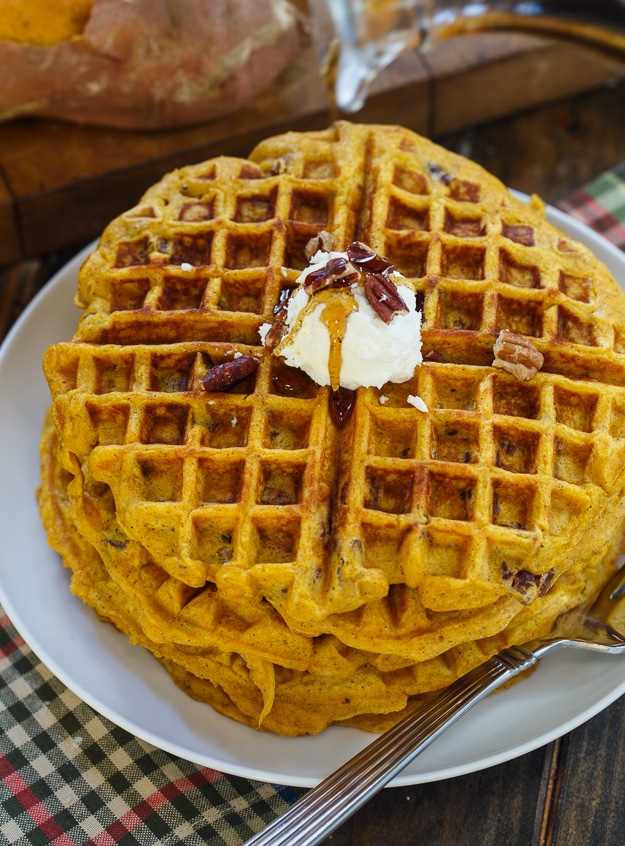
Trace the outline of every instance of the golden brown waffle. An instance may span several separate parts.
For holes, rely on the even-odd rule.
[[[198,609],[202,617],[203,638],[193,637],[186,626],[172,627],[165,642],[150,627],[150,613],[142,606],[144,593],[123,575],[127,567],[116,567],[115,558],[123,544],[114,527],[114,508],[106,494],[77,485],[82,476],[68,473],[57,461],[58,433],[48,421],[41,444],[42,480],[38,498],[51,545],[61,553],[65,563],[73,572],[72,591],[95,609],[101,619],[112,623],[135,643],[149,650],[160,660],[177,684],[193,696],[237,721],[284,735],[318,733],[333,722],[378,731],[397,721],[432,691],[449,683],[510,643],[520,643],[549,632],[557,616],[595,592],[612,571],[616,549],[608,548],[580,572],[572,567],[548,593],[520,611],[510,626],[491,638],[466,642],[435,658],[414,664],[393,663],[393,657],[350,648],[328,635],[306,639],[290,636],[267,603],[245,609],[204,595]],[[158,578],[158,571],[146,564],[143,580]],[[171,608],[174,603],[170,594],[159,598]],[[87,537],[95,539],[93,547]]]
[[[550,625],[557,610],[577,600],[585,582],[579,575],[614,557],[625,516],[622,488],[625,451],[625,298],[607,270],[590,252],[547,223],[539,200],[524,205],[480,167],[398,127],[362,126],[340,122],[323,133],[292,133],[262,142],[247,160],[221,158],[174,172],[148,191],[137,206],[112,223],[81,270],[78,301],[85,310],[73,340],[50,348],[45,359],[62,466],[70,475],[68,509],[73,530],[86,542],[133,610],[125,612],[139,628],[181,682],[199,694],[200,682],[182,681],[186,672],[227,689],[204,654],[202,671],[176,650],[216,650],[248,662],[247,713],[280,733],[320,730],[280,715],[283,682],[302,704],[313,688],[332,703],[318,723],[351,719],[372,710],[365,693],[348,715],[336,704],[347,679],[374,679],[379,714],[404,708],[407,697],[444,685],[484,652],[470,643],[494,644]],[[423,364],[408,383],[358,390],[353,412],[343,429],[329,415],[329,393],[261,347],[258,331],[306,264],[305,245],[322,230],[332,232],[336,250],[362,240],[390,259],[423,301]],[[494,342],[502,328],[525,336],[545,358],[541,370],[527,383],[492,365]],[[260,362],[256,371],[224,393],[205,392],[201,381],[211,366],[249,354]],[[333,696],[318,683],[323,674],[342,679]],[[426,414],[409,405],[410,394],[424,398]],[[50,500],[60,497],[58,482],[48,490]],[[306,674],[303,686],[284,674]]]

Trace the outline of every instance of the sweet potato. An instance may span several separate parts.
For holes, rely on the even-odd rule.
[[[67,41],[76,36],[81,35],[92,10],[94,0],[21,0],[0,0],[0,40],[11,40],[29,44],[48,45]]]
[[[0,66],[3,72],[0,87],[0,122],[24,115],[43,115],[82,123],[129,128],[164,128],[203,122],[234,110],[267,86],[290,61],[307,39],[305,19],[285,0],[94,0],[92,11],[81,33],[54,44],[34,44],[7,38],[0,40]]]

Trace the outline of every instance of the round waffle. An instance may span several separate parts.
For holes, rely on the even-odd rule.
[[[524,205],[479,166],[399,127],[367,126],[339,122],[323,133],[291,133],[262,142],[247,159],[220,158],[171,173],[110,226],[81,271],[77,302],[85,309],[73,339],[50,348],[43,364],[54,402],[43,444],[42,514],[52,542],[75,572],[73,588],[102,615],[156,654],[183,687],[241,720],[285,735],[318,731],[331,722],[355,721],[374,729],[423,694],[442,686],[499,648],[549,630],[556,616],[601,581],[616,556],[624,521],[625,297],[605,267],[587,249],[548,224],[537,198]],[[306,244],[325,230],[339,250],[358,240],[388,257],[423,304],[423,363],[406,383],[357,390],[348,422],[339,428],[330,414],[330,388],[319,387],[260,344],[259,332],[307,263]],[[543,357],[540,369],[527,381],[495,365],[494,347],[502,329]],[[203,377],[216,366],[250,356],[258,367],[224,391],[205,391]],[[425,413],[409,403],[414,394],[425,400]]]
[[[52,422],[47,423],[41,445],[42,477],[39,500],[50,542],[72,571],[72,591],[95,609],[98,615],[154,654],[181,688],[222,713],[245,724],[287,736],[320,732],[333,722],[378,731],[398,720],[427,696],[510,644],[523,642],[549,632],[557,616],[592,595],[611,573],[616,550],[610,546],[584,568],[572,567],[554,587],[532,605],[523,607],[509,625],[491,637],[465,642],[432,659],[416,662],[349,647],[331,634],[307,638],[291,634],[267,602],[249,607],[220,600],[216,591],[202,591],[193,617],[190,613],[189,591],[177,583],[177,595],[172,596],[171,581],[162,582],[162,572],[146,563],[139,572],[128,566],[127,559],[141,554],[136,544],[123,538],[115,527],[114,508],[105,490],[89,490],[80,473],[73,475],[59,464],[58,434]],[[185,606],[185,614],[167,629],[150,625],[157,603],[171,610]],[[146,604],[146,585],[152,583],[153,600]]]

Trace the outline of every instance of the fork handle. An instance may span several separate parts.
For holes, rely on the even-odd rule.
[[[539,658],[530,648],[514,646],[504,650],[442,690],[376,739],[306,794],[288,810],[273,821],[262,831],[246,842],[245,846],[315,846],[337,828],[389,782],[448,728],[488,694],[516,675],[534,666]]]

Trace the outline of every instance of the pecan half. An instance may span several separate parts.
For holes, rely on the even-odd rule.
[[[389,273],[394,269],[394,265],[385,257],[378,254],[371,248],[364,243],[355,241],[350,244],[346,251],[348,257],[351,262],[373,273]]]
[[[321,230],[318,234],[309,240],[305,246],[304,253],[307,260],[310,261],[315,254],[320,250],[326,252],[330,252],[334,246],[334,235],[326,230]]]
[[[304,282],[304,288],[308,293],[313,294],[325,288],[336,288],[347,287],[360,279],[359,271],[348,261],[342,257],[337,257],[329,260],[325,266],[309,273]]]
[[[530,381],[542,367],[544,360],[543,356],[530,339],[524,336],[502,328],[493,348],[494,357],[493,366],[503,369],[511,374],[520,381]]]
[[[242,355],[232,360],[224,362],[209,369],[201,381],[204,388],[207,392],[220,392],[226,390],[244,379],[256,370],[260,362],[251,355]]]
[[[381,274],[378,273],[374,274],[368,274],[365,278],[364,288],[367,299],[372,307],[383,321],[388,324],[396,313],[408,311],[408,307],[402,298],[392,280]]]

